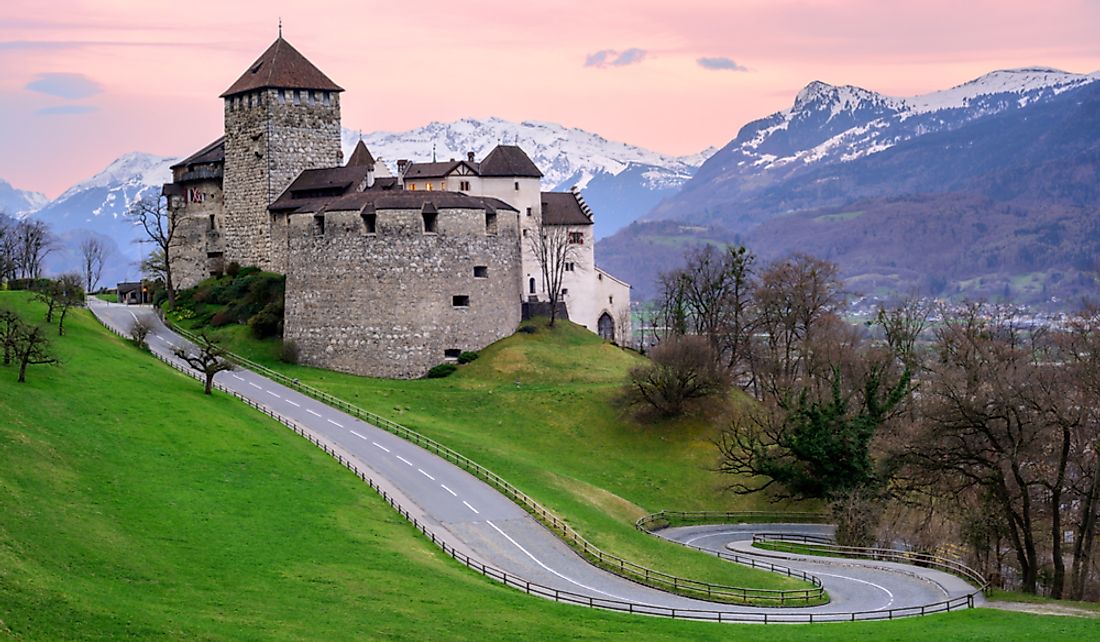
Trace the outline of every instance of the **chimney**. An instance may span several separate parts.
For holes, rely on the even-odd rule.
[[[473,151],[468,151],[467,154],[467,160],[472,163],[473,163],[475,159],[475,155]]]
[[[399,175],[404,175],[405,172],[409,163],[408,159],[401,159],[397,161],[397,166]]]
[[[375,182],[375,178],[374,165],[372,164],[368,166],[366,178],[366,186],[368,190],[373,187]]]

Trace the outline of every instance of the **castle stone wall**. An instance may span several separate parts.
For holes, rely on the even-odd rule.
[[[224,222],[223,195],[220,180],[211,179],[199,181],[190,181],[183,184],[184,194],[171,196],[168,203],[175,225],[169,250],[174,284],[177,288],[190,288],[222,266],[220,254],[224,251],[219,226]],[[192,200],[187,190],[192,190],[203,195],[201,201]],[[210,222],[211,215],[215,218],[213,228]]]
[[[478,350],[514,332],[520,320],[520,283],[519,220],[513,211],[497,211],[497,234],[486,234],[485,211],[477,209],[441,209],[438,214],[438,234],[424,234],[421,210],[379,210],[376,214],[376,234],[368,234],[359,212],[329,212],[324,215],[324,232],[314,214],[290,215],[284,340],[296,343],[302,363],[362,375],[401,378],[416,378],[446,359],[447,351]],[[468,305],[455,306],[454,296],[468,296]],[[475,277],[475,267],[485,267],[487,276]]]
[[[303,170],[341,165],[339,93],[267,89],[226,98],[224,102],[225,126],[225,172],[224,181],[226,221],[222,232],[226,249],[225,259],[282,273],[286,273],[285,252],[273,252],[270,217],[267,208]]]

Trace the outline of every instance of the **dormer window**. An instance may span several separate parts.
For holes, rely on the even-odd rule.
[[[362,217],[364,224],[364,229],[366,234],[377,234],[377,225],[376,227],[377,218],[375,213],[363,213]]]
[[[433,234],[437,233],[438,225],[438,214],[434,212],[423,212],[422,215],[424,233],[429,234]]]
[[[324,236],[325,232],[325,216],[322,214],[318,214],[314,216],[315,235],[320,236]]]

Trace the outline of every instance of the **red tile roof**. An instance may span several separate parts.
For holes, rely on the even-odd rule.
[[[285,40],[280,36],[244,73],[237,81],[221,94],[223,98],[264,88],[303,89],[342,92],[342,88],[337,85]]]

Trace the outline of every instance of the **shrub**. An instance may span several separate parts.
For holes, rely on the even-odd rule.
[[[533,334],[537,331],[537,327],[533,325],[524,325],[519,327],[518,332],[528,334]]]
[[[234,320],[231,309],[226,308],[221,310],[220,310],[211,317],[209,324],[214,327],[221,327],[234,322]]]
[[[442,363],[430,369],[426,375],[426,378],[432,379],[433,378],[444,378],[452,374],[457,370],[457,365],[450,363]]]
[[[283,313],[282,304],[269,303],[259,312],[248,319],[248,324],[255,338],[262,339],[280,335],[282,331]]]
[[[683,414],[689,401],[722,395],[729,389],[729,382],[725,372],[717,365],[714,353],[707,338],[696,336],[683,336],[668,338],[651,351],[651,363],[633,368],[630,372],[624,395],[628,402],[649,407],[661,415],[668,417]]]
[[[147,338],[153,327],[146,318],[142,318],[134,321],[130,329],[130,335],[132,343],[140,349],[148,351]]]
[[[472,351],[464,351],[458,356],[457,360],[459,364],[466,364],[476,360],[479,356],[478,352]]]
[[[241,265],[236,261],[232,261],[226,266],[225,271],[227,275],[234,278],[238,275],[241,270]]]
[[[298,364],[300,356],[299,349],[295,341],[283,341],[280,346],[279,359],[285,363],[294,364]]]

